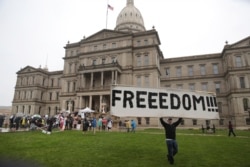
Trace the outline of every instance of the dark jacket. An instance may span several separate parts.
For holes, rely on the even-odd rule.
[[[171,124],[166,123],[163,119],[164,118],[160,118],[160,121],[165,130],[165,133],[166,139],[174,139],[175,141],[176,137],[176,127],[181,123],[182,119],[183,118],[180,118],[175,122],[170,125]]]
[[[87,131],[89,126],[89,123],[87,119],[85,118],[84,117],[83,124],[83,131]]]

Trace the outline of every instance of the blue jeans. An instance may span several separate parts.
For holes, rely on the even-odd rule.
[[[166,140],[166,144],[168,149],[168,155],[172,157],[178,152],[178,145],[176,141],[177,140]]]

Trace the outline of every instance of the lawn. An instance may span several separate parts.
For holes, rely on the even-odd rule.
[[[97,132],[95,135],[91,133],[87,134],[82,134],[82,132],[76,130],[60,132],[55,132],[50,135],[43,134],[41,131],[23,132],[0,133],[0,164],[7,161],[11,163],[18,163],[22,160],[34,166],[34,162],[43,167],[129,167],[154,167],[173,166],[169,164],[166,158],[166,147],[164,137],[164,133],[162,129],[148,129],[135,132],[137,133],[117,132]],[[227,130],[219,130],[214,134],[203,134],[197,130],[183,130],[177,129],[177,139],[179,146],[179,152],[176,156],[174,166],[182,167],[209,167],[213,166],[220,167],[250,167],[249,159],[250,155],[250,131],[236,131],[237,137],[227,137]]]

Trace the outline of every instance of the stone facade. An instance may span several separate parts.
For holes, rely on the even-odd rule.
[[[69,110],[75,112],[88,106],[100,114],[105,112],[109,115],[110,95],[110,88],[112,84],[127,85],[149,88],[157,88],[164,87],[170,89],[182,89],[194,91],[201,91],[216,92],[221,120],[199,120],[185,119],[181,126],[192,127],[199,127],[203,124],[214,124],[217,126],[225,127],[228,121],[232,120],[237,127],[247,127],[250,123],[249,117],[250,99],[250,36],[244,39],[231,45],[226,44],[221,53],[200,55],[175,58],[164,58],[163,54],[160,49],[160,39],[156,30],[144,30],[143,19],[139,19],[134,16],[140,11],[134,5],[134,0],[128,0],[126,8],[123,9],[117,19],[117,25],[115,30],[104,29],[94,34],[75,43],[68,43],[65,47],[64,66],[62,71],[57,71],[49,72],[45,67],[45,69],[28,66],[17,72],[17,79],[12,107],[12,113],[22,112],[26,114],[30,114],[53,115],[64,110]],[[155,118],[136,118],[140,126],[159,126],[159,121]],[[131,16],[126,25],[126,12],[130,12]],[[131,19],[133,20],[133,25],[130,25]]]
[[[250,101],[250,37],[248,37],[230,45],[227,43],[221,53],[200,55],[165,59],[161,61],[161,87],[165,87],[171,89],[183,89],[193,91],[198,91],[215,92],[217,96],[217,102],[221,119],[218,121],[211,120],[213,121],[206,120],[206,124],[213,124],[221,126],[226,126],[229,120],[233,121],[237,127],[245,127],[250,125],[249,115]],[[187,120],[186,124],[192,125],[197,124],[202,124],[203,120]]]

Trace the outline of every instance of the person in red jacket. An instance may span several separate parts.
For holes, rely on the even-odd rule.
[[[162,117],[161,116],[160,121],[165,130],[166,144],[168,149],[168,153],[167,157],[170,164],[174,164],[174,156],[177,154],[178,150],[178,145],[176,139],[176,127],[181,123],[182,119],[183,118],[179,118],[176,122],[172,123],[172,118],[168,118],[168,121],[166,122],[164,121]]]

